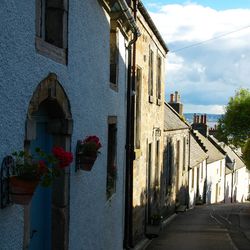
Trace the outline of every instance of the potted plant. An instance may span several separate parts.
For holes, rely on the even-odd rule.
[[[14,203],[24,205],[28,205],[38,184],[40,184],[45,187],[48,187],[52,185],[54,179],[60,175],[60,170],[68,166],[72,162],[73,158],[72,153],[66,152],[63,148],[59,147],[54,147],[52,150],[52,154],[48,154],[43,151],[39,148],[36,148],[36,154],[32,155],[27,152],[22,151],[14,152],[13,154],[15,161],[15,167],[14,174],[10,178],[10,191],[11,199]]]
[[[87,136],[84,140],[80,141],[78,141],[77,150],[77,163],[80,169],[87,171],[91,171],[92,168],[97,157],[100,152],[98,151],[102,146],[98,137],[96,136]]]
[[[161,223],[163,218],[164,217],[159,214],[155,214],[151,216],[151,225],[157,226],[161,225]]]

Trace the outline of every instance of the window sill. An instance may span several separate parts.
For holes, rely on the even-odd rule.
[[[110,82],[110,88],[115,91],[118,92],[118,84],[117,84]]]
[[[160,106],[162,105],[162,103],[161,99],[158,99],[157,97],[157,105]]]
[[[154,103],[154,97],[150,95],[149,98],[149,103]]]
[[[55,46],[45,41],[39,37],[36,37],[35,40],[35,46],[38,53],[55,61],[61,64],[67,65],[67,49],[63,49]]]
[[[137,148],[134,150],[135,154],[135,160],[139,159],[141,157],[142,153],[140,148]]]

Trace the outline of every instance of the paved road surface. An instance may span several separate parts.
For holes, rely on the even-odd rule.
[[[154,239],[146,249],[147,250],[232,250],[250,250],[250,203],[245,204],[229,204],[209,205],[199,206],[186,212],[180,213],[171,221],[161,233],[159,237]]]

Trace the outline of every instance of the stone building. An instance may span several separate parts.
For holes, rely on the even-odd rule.
[[[169,104],[165,103],[164,120],[164,166],[162,174],[162,210],[163,215],[167,216],[172,213],[177,209],[183,209],[187,208],[188,202],[188,177],[189,155],[189,145],[190,141],[189,134],[190,129],[189,124],[184,121],[183,116],[183,107],[180,101],[178,92],[176,92],[175,95],[171,94]]]
[[[165,71],[165,62],[166,54],[168,50],[162,38],[144,6],[139,0],[137,14],[137,24],[140,30],[141,34],[136,43],[136,56],[135,107],[134,141],[135,151],[135,158],[133,164],[133,229],[133,240],[132,244],[134,244],[144,237],[147,230],[147,225],[150,224],[151,218],[154,214],[158,213],[160,189],[160,180],[163,164],[163,158],[161,152],[163,152],[164,111]]]
[[[91,172],[80,171],[74,162],[55,183],[48,193],[41,196],[36,192],[30,205],[25,207],[5,202],[0,210],[0,249],[61,249],[104,249],[115,250],[123,248],[124,226],[124,206],[126,123],[126,92],[128,69],[128,48],[132,45],[131,39],[138,36],[138,28],[125,0],[111,1],[99,0],[51,0],[21,1],[1,1],[0,51],[0,87],[1,91],[0,106],[0,139],[0,160],[14,151],[24,149],[30,152],[37,146],[50,150],[51,146],[58,145],[69,151],[76,152],[77,141],[82,140],[89,135],[98,135],[102,145],[101,151]],[[164,58],[164,50],[159,50],[160,55]],[[1,202],[5,190],[1,189]],[[49,202],[40,202],[45,198]]]

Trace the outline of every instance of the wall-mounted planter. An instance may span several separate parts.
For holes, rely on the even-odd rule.
[[[83,140],[79,140],[77,141],[76,152],[76,166],[75,171],[79,170],[90,171],[91,171],[94,164],[98,155],[101,152],[97,151],[101,148],[101,144],[98,137],[96,136],[88,136]]]
[[[28,205],[30,202],[33,196],[35,190],[38,184],[38,180],[34,180],[30,181],[20,179],[15,176],[11,176],[13,177],[10,177],[10,194],[12,202],[16,204],[23,205]]]
[[[81,170],[90,171],[91,171],[92,168],[94,164],[97,157],[89,157],[79,154],[79,163],[78,163]]]

